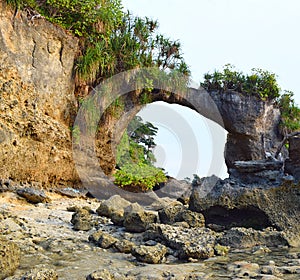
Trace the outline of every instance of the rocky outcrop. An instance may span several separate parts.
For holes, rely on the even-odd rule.
[[[258,229],[263,229],[271,226],[279,230],[284,232],[285,237],[288,241],[290,246],[300,246],[299,226],[300,218],[300,186],[294,185],[281,186],[263,185],[247,185],[243,184],[238,181],[229,179],[215,181],[210,188],[210,192],[204,196],[201,185],[194,188],[190,201],[190,210],[201,212],[205,216],[206,224],[215,224],[223,226],[226,228],[237,227],[235,226]]]
[[[300,136],[298,135],[299,136],[295,136],[289,139],[289,157],[285,162],[285,172],[292,175],[295,179],[296,181],[300,181]]]
[[[158,244],[157,245],[151,246],[140,245],[133,248],[132,253],[137,259],[138,261],[151,264],[157,264],[163,262],[165,256],[167,252],[167,247],[163,246],[165,245]]]
[[[72,158],[70,127],[76,113],[76,102],[74,94],[73,65],[78,43],[77,39],[67,34],[67,32],[43,19],[27,19],[27,14],[20,11],[16,12],[5,5],[5,1],[0,1],[0,91],[0,177],[6,179],[10,178],[17,181],[37,181],[43,185],[56,184],[73,184],[78,182],[78,177],[75,170]]]
[[[279,132],[278,127],[280,120],[280,114],[279,109],[274,108],[272,102],[264,101],[258,99],[253,96],[247,96],[234,92],[226,92],[224,93],[211,93],[211,95],[216,104],[224,122],[224,127],[228,132],[227,141],[225,151],[225,160],[228,168],[232,168],[235,161],[244,161],[265,159],[265,153],[269,152],[274,154],[282,138]]]
[[[19,247],[10,241],[7,240],[0,237],[0,280],[4,279],[9,276],[13,275],[14,271],[18,268],[20,260],[20,251]]]

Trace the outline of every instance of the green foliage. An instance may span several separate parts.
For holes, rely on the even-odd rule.
[[[162,170],[152,166],[142,163],[137,164],[126,164],[119,170],[115,174],[115,184],[116,184],[123,188],[126,187],[135,187],[139,188],[143,191],[150,190],[155,186],[168,180]]]
[[[154,141],[154,137],[157,133],[158,129],[152,124],[148,122],[144,123],[141,117],[136,116],[129,124],[125,133],[124,133],[118,146],[116,155],[117,165],[121,167],[128,163],[141,163],[151,165],[156,161],[153,150],[156,145]]]
[[[182,58],[181,46],[179,42],[171,40],[157,33],[158,25],[157,21],[146,18],[135,17],[123,11],[121,0],[89,0],[85,1],[77,0],[6,0],[9,4],[13,5],[17,8],[34,10],[52,22],[58,24],[80,38],[81,52],[76,62],[75,69],[78,84],[87,84],[93,86],[97,84],[103,79],[126,70],[143,67],[152,67],[157,66],[164,70],[178,71],[185,74],[190,74],[188,67]],[[148,89],[152,90],[151,85]]]
[[[224,92],[228,90],[236,91],[246,95],[252,95],[257,97],[263,100],[273,100],[279,97],[280,89],[277,82],[275,74],[261,69],[255,68],[252,69],[252,73],[250,75],[246,75],[239,71],[236,71],[232,65],[228,64],[224,66],[223,71],[215,71],[213,74],[207,73],[204,76],[204,82],[200,85],[210,92],[213,91],[217,91]]]
[[[293,92],[289,91],[285,91],[278,99],[277,101],[281,112],[281,128],[283,132],[284,136],[295,131],[300,130],[300,109],[295,103],[293,96],[294,96]]]

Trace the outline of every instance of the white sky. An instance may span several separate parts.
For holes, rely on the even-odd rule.
[[[193,79],[197,84],[201,81],[204,73],[218,69],[228,63],[235,65],[238,70],[248,72],[253,68],[261,68],[276,73],[280,84],[282,88],[294,91],[296,102],[300,105],[300,85],[299,81],[300,51],[300,38],[299,34],[300,20],[300,0],[185,0],[123,0],[124,7],[136,15],[149,17],[158,20],[160,25],[159,31],[168,37],[180,40],[186,61],[190,67]],[[203,135],[198,133],[204,130],[200,123],[204,120],[195,120],[199,117],[182,109],[171,109],[183,115],[182,117],[190,121],[190,126],[194,128],[199,147],[209,146],[210,140],[208,136],[203,143]],[[166,147],[162,145],[159,149],[165,158],[164,163],[169,162],[172,170],[168,170],[170,175],[178,176],[178,170],[173,166],[184,163],[174,150],[170,153]],[[197,169],[197,173],[201,175],[211,175],[202,167]],[[209,155],[204,159],[200,156],[205,166],[209,165]],[[164,136],[160,136],[160,140],[166,138],[166,130]],[[196,172],[192,172],[185,175],[190,176]],[[223,171],[218,175],[224,177]]]

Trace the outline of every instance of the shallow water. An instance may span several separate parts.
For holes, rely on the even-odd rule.
[[[277,266],[285,266],[291,260],[286,257],[288,253],[300,253],[300,248],[296,249],[281,249],[275,248],[269,253],[257,255],[250,252],[240,251],[231,252],[225,257],[216,257],[206,260],[194,263],[176,263],[170,264],[148,265],[136,263],[133,256],[108,251],[98,248],[62,253],[43,252],[43,254],[27,255],[22,256],[21,265],[16,274],[20,275],[34,266],[41,267],[54,268],[57,272],[61,280],[79,279],[85,279],[86,276],[96,270],[105,268],[113,272],[117,272],[120,274],[127,274],[133,277],[140,277],[144,275],[155,277],[167,272],[175,277],[170,279],[175,279],[180,276],[191,273],[202,273],[208,277],[202,279],[232,279],[227,270],[227,265],[236,261],[247,261],[261,265],[268,265],[269,261],[274,261]],[[281,279],[292,280],[299,280],[299,274],[285,274]]]

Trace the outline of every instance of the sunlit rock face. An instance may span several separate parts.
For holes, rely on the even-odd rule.
[[[0,131],[0,178],[12,179],[18,181],[35,181],[43,185],[76,183],[78,180],[74,166],[72,156],[71,133],[70,128],[76,114],[76,101],[74,93],[73,66],[78,43],[77,39],[69,35],[62,29],[48,22],[44,19],[27,20],[27,15],[20,11],[16,13],[5,5],[5,1],[1,1],[0,6]]]

